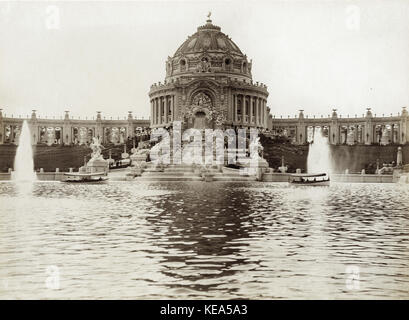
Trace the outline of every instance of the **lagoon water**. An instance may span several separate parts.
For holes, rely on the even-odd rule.
[[[203,299],[234,299],[238,298],[265,299],[292,298],[296,299],[409,298],[409,190],[406,185],[390,184],[333,184],[329,187],[293,187],[283,183],[219,183],[111,182],[105,185],[73,185],[56,182],[36,182],[32,185],[0,182],[0,299],[62,298],[75,299]]]

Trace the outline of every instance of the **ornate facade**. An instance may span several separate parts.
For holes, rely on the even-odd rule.
[[[65,111],[65,116],[60,119],[56,119],[42,118],[38,117],[34,109],[30,117],[19,118],[3,116],[2,109],[0,109],[0,144],[18,144],[20,132],[22,127],[23,120],[27,120],[32,136],[32,144],[63,145],[80,144],[87,144],[91,143],[94,136],[100,138],[103,144],[122,144],[128,139],[137,136],[146,131],[149,127],[149,120],[137,119],[133,118],[131,111],[123,120],[104,119],[98,111],[95,119],[75,119],[69,116],[69,112]]]
[[[269,110],[267,103],[268,92],[265,85],[257,82],[253,83],[251,71],[252,63],[229,37],[221,32],[221,28],[212,24],[212,20],[208,19],[206,24],[197,28],[197,32],[188,38],[166,62],[166,77],[164,82],[152,85],[149,93],[151,108],[151,128],[170,127],[175,120],[182,121],[184,129],[191,128],[203,129],[208,128],[221,128],[254,127],[262,129],[268,128]]]
[[[334,108],[331,116],[317,118],[319,117],[307,118],[304,114],[302,109],[297,117],[285,119],[273,117],[269,123],[269,130],[273,135],[284,136],[288,138],[295,144],[304,144],[310,140],[311,131],[316,127],[322,127],[325,135],[328,136],[330,143],[335,145],[340,144],[354,145],[359,144],[364,144],[368,145],[375,144],[383,145],[394,144],[405,144],[409,142],[409,114],[404,106],[402,112],[395,116],[377,116],[373,114],[370,108],[360,117],[343,117],[337,114],[337,112]]]

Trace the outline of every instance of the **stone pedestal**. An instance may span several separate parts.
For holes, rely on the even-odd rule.
[[[129,168],[129,172],[126,177],[132,177],[141,176],[147,164],[146,161],[147,155],[150,151],[147,149],[137,149],[133,148],[133,153],[130,157],[131,162],[131,166]]]
[[[108,161],[101,157],[99,158],[91,158],[88,162],[86,166],[86,172],[89,173],[100,173],[102,172],[107,173],[108,171]]]
[[[264,173],[266,172],[269,167],[268,162],[263,158],[259,156],[258,158],[254,159],[250,159],[250,170],[254,172],[255,170],[255,174],[258,181],[261,181]]]

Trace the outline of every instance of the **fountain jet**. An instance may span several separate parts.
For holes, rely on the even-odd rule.
[[[31,136],[27,121],[25,119],[23,122],[22,128],[19,139],[19,143],[17,149],[14,164],[14,172],[12,178],[15,181],[22,181],[31,182],[37,180],[36,174],[34,171],[34,167],[33,154],[31,142]]]
[[[319,173],[324,172],[328,174],[333,172],[332,166],[332,162],[329,142],[327,137],[325,137],[322,131],[322,127],[315,127],[313,135],[313,142],[310,144],[308,153],[307,162],[307,173]]]

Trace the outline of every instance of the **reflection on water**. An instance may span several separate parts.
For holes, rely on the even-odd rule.
[[[38,182],[31,188],[22,188],[10,182],[0,184],[0,298],[121,298],[125,299],[202,298],[228,299],[235,298],[267,299],[272,298],[409,298],[409,191],[407,187],[393,184],[333,184],[330,188],[291,187],[281,183],[126,183],[114,182],[104,185],[78,185]],[[348,286],[351,276],[348,269],[359,270],[359,280],[354,278],[353,286]]]

